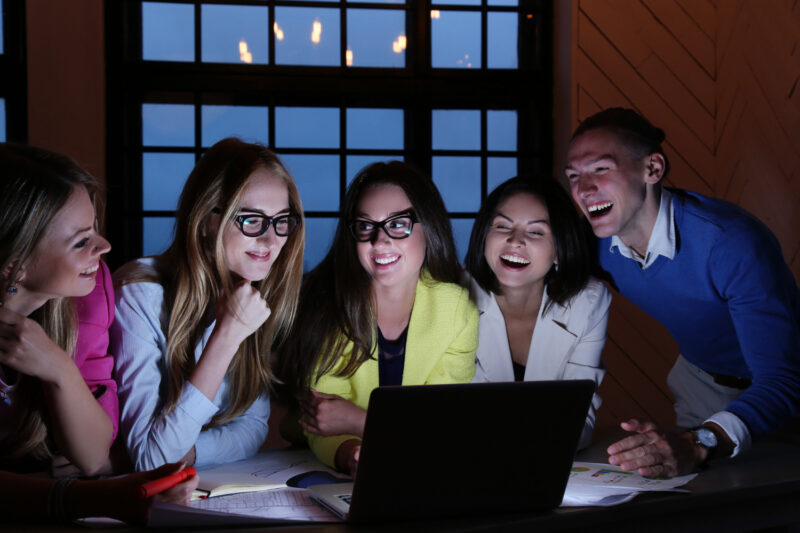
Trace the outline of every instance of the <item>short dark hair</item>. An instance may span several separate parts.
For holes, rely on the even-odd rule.
[[[551,268],[545,277],[546,290],[551,301],[563,306],[586,285],[592,270],[590,248],[572,200],[561,185],[554,178],[534,177],[514,177],[501,184],[491,192],[482,205],[472,229],[468,250],[465,259],[466,270],[484,291],[498,293],[500,289],[497,278],[485,258],[485,248],[486,238],[492,222],[501,204],[507,199],[518,194],[529,194],[541,200],[547,208],[558,261],[558,268]]]
[[[617,107],[606,109],[584,119],[572,135],[571,141],[590,130],[606,130],[614,133],[626,148],[637,158],[646,156],[653,153],[658,153],[665,159],[665,167],[662,179],[668,175],[670,168],[669,160],[662,147],[666,137],[663,130],[655,126],[639,113],[631,109]]]

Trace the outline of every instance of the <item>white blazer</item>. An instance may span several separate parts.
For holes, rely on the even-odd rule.
[[[599,386],[605,372],[600,358],[605,342],[611,294],[601,281],[591,278],[583,290],[579,293],[565,306],[554,303],[543,317],[543,311],[549,301],[546,289],[532,336],[524,377],[524,381],[580,379],[591,379]],[[505,321],[494,294],[483,291],[474,280],[470,280],[471,294],[479,310],[479,345],[476,354],[476,373],[472,382],[514,381],[512,362]],[[595,392],[579,443],[579,449],[590,445],[597,410],[603,401]]]

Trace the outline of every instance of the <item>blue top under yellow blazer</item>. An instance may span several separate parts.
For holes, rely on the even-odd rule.
[[[402,385],[465,383],[470,382],[475,372],[475,354],[478,342],[478,311],[470,300],[468,290],[454,284],[435,281],[424,272],[417,284],[414,303],[408,327]],[[350,342],[343,357],[330,372],[320,377],[313,388],[321,392],[338,395],[366,410],[371,391],[379,385],[377,354],[377,346],[373,347],[372,358],[363,363],[351,377],[335,377],[353,348]],[[336,451],[343,442],[357,437],[350,435],[342,435],[327,437],[307,434],[310,447],[322,462],[333,466]]]

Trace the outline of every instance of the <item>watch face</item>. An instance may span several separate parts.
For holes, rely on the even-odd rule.
[[[710,430],[706,428],[698,428],[696,432],[697,442],[703,446],[707,448],[713,448],[717,446],[717,439],[715,434]]]

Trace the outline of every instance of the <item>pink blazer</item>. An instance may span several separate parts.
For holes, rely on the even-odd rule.
[[[96,284],[94,290],[86,296],[75,299],[78,328],[78,335],[74,357],[74,361],[85,381],[99,403],[111,419],[113,426],[112,443],[118,431],[119,417],[119,408],[116,383],[112,377],[114,362],[109,350],[109,330],[114,318],[114,294],[111,276],[108,266],[102,260],[96,275]]]

